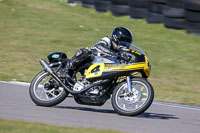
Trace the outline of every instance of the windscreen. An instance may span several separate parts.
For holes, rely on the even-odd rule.
[[[125,42],[121,41],[118,46],[121,47],[119,46],[124,47],[126,47],[124,48],[130,49],[139,53],[142,53],[140,54],[146,55],[140,48],[135,45]]]

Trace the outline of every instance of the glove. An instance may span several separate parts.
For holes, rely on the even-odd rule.
[[[88,47],[80,49],[82,51],[86,54],[90,54],[91,52],[91,48],[90,50]]]
[[[122,46],[118,46],[117,49],[119,52],[122,51],[123,46],[122,48]]]
[[[117,53],[117,57],[122,60],[129,61],[129,57],[125,54],[121,53]]]

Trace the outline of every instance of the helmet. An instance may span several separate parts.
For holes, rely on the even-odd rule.
[[[133,41],[133,37],[132,33],[129,29],[122,27],[118,27],[114,29],[112,33],[112,41],[113,41],[117,44],[121,41],[127,42],[130,43]]]

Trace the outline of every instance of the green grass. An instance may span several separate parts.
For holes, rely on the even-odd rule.
[[[111,130],[105,130],[94,128],[78,128],[66,126],[60,126],[50,125],[38,123],[23,122],[19,121],[3,120],[0,119],[0,133],[120,133],[122,132]]]
[[[152,71],[149,80],[153,84],[155,91],[155,100],[196,105],[200,106],[200,85],[199,81],[200,75],[200,37],[185,34],[185,31],[171,30],[164,28],[163,24],[147,24],[145,20],[134,21],[127,16],[123,17],[113,17],[111,13],[109,12],[105,14],[98,13],[93,9],[87,9],[83,8],[79,5],[74,7],[70,6],[62,0],[6,0],[0,3],[0,80],[9,81],[14,80],[27,82],[31,82],[32,79],[42,68],[38,62],[40,58],[45,58],[50,52],[61,51],[66,52],[70,58],[79,48],[92,46],[101,38],[107,35],[110,35],[114,27],[121,26],[129,28],[134,34],[134,43],[146,52],[152,64]]]

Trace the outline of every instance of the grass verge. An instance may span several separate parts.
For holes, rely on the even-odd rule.
[[[94,128],[78,128],[66,126],[58,126],[45,124],[37,123],[26,122],[18,121],[8,120],[4,120],[0,119],[0,133],[120,133],[122,132],[111,130],[105,130]]]
[[[163,24],[147,24],[145,20],[134,21],[127,16],[123,17],[113,17],[111,13],[109,12],[105,14],[98,13],[93,9],[87,9],[83,8],[79,5],[74,7],[69,6],[64,0],[7,0],[0,3],[0,80],[8,81],[13,80],[28,82],[30,83],[35,74],[42,69],[38,62],[40,58],[45,58],[50,52],[61,51],[66,52],[70,58],[79,48],[92,46],[101,38],[107,35],[110,35],[114,27],[121,26],[129,28],[134,34],[134,43],[146,52],[152,64],[152,71],[149,80],[153,84],[155,91],[155,100],[160,100],[170,102],[189,104],[200,106],[200,85],[199,81],[200,75],[200,63],[199,59],[200,55],[200,38],[192,35],[186,35],[184,30],[169,30],[164,28]]]

